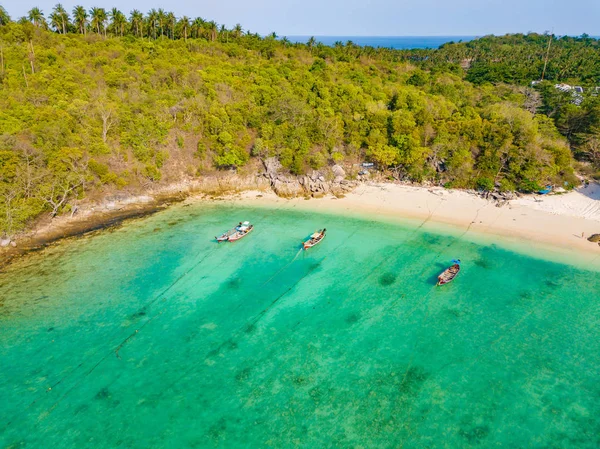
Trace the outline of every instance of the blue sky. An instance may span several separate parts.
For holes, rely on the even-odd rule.
[[[473,35],[498,34],[534,31],[538,32],[553,31],[557,34],[579,35],[585,33],[592,35],[600,35],[600,0],[578,0],[563,2],[555,0],[342,0],[225,0],[209,2],[201,2],[189,0],[150,1],[144,0],[94,0],[78,1],[62,0],[63,5],[70,11],[75,4],[81,4],[88,8],[92,6],[111,7],[116,6],[124,12],[136,8],[145,12],[152,8],[160,8],[172,11],[178,16],[201,17],[229,26],[239,22],[246,29],[263,34],[274,31],[281,35],[393,35],[397,36],[450,35]],[[24,15],[33,5],[42,8],[47,16],[57,0],[0,0],[9,13],[14,18]]]

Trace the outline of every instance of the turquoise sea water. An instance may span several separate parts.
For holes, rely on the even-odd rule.
[[[474,448],[597,448],[600,444],[600,281],[598,273],[516,254],[495,245],[477,245],[457,236],[424,232],[418,227],[289,210],[198,205],[180,206],[103,233],[63,242],[11,265],[0,277],[0,448],[209,448],[213,447]],[[256,231],[235,244],[216,244],[211,237],[246,218],[256,224]],[[435,276],[456,256],[463,260],[463,270],[453,284],[435,288]],[[325,241],[308,252],[299,252],[301,240],[323,225],[329,230]]]

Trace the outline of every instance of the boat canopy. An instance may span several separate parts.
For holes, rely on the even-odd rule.
[[[239,231],[245,231],[250,228],[250,223],[249,221],[245,221],[240,225],[235,228]]]
[[[313,239],[314,239],[318,238],[321,234],[321,232],[316,232],[312,234],[311,237]]]

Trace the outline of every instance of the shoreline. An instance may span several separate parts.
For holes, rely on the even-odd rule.
[[[342,198],[331,196],[306,200],[302,198],[286,199],[262,192],[259,198],[254,192],[246,192],[236,197],[229,198],[230,202],[254,206],[276,206],[310,212],[341,214],[364,219],[374,217],[378,220],[406,224],[427,230],[459,236],[479,244],[493,244],[495,236],[500,238],[499,245],[529,255],[540,255],[557,262],[568,260],[572,263],[584,267],[597,264],[600,269],[600,246],[587,240],[590,235],[600,232],[600,201],[592,198],[583,206],[579,215],[574,209],[569,216],[563,210],[554,208],[554,203],[563,202],[569,205],[579,192],[573,192],[547,197],[547,201],[531,196],[514,199],[499,208],[496,202],[465,191],[411,186],[387,183],[361,185]],[[591,187],[600,196],[600,186],[596,184]],[[598,210],[593,211],[587,206],[593,201]],[[585,238],[580,237],[583,231]]]
[[[110,206],[90,205],[74,217],[62,216],[43,222],[19,239],[17,247],[0,248],[0,270],[14,259],[67,238],[79,236],[120,225],[127,221],[147,216],[165,209],[176,203],[217,202],[229,201],[233,203],[254,206],[278,206],[311,212],[334,213],[362,218],[375,216],[379,220],[415,225],[426,230],[455,234],[479,243],[486,242],[491,237],[500,237],[507,247],[518,250],[529,247],[528,253],[536,253],[541,250],[552,259],[560,261],[565,255],[580,263],[593,263],[600,258],[600,245],[586,240],[591,234],[600,233],[600,185],[595,184],[565,194],[542,197],[530,195],[507,201],[501,208],[498,203],[467,191],[389,183],[370,182],[358,185],[352,192],[340,196],[328,195],[316,198],[299,197],[289,198],[277,196],[273,190],[254,183],[248,183],[241,188],[235,188],[234,182],[219,191],[199,188],[197,184],[175,184],[146,195],[124,197],[116,201],[108,201]]]
[[[251,191],[262,192],[269,187],[257,177],[243,177],[236,174],[205,178],[198,180],[183,180],[177,183],[167,184],[145,192],[121,192],[111,196],[105,196],[98,200],[88,199],[83,202],[75,215],[61,215],[51,218],[47,215],[41,217],[27,230],[17,235],[6,245],[0,247],[0,271],[16,259],[66,239],[80,236],[121,225],[128,221],[154,214],[191,197],[224,198],[242,191]]]

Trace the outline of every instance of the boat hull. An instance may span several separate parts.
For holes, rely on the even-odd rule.
[[[438,277],[438,286],[445,285],[453,281],[458,275],[460,271],[460,264],[455,264],[445,270]]]
[[[238,231],[233,235],[228,238],[229,243],[230,242],[234,242],[239,240],[245,237],[250,233],[253,231],[254,227],[252,224],[248,229],[247,231],[242,233]]]
[[[217,243],[228,241],[232,242],[240,239],[244,237],[254,229],[254,226],[247,222],[241,223],[237,226],[226,232],[220,235],[215,237]]]
[[[230,237],[236,233],[236,229],[235,228],[231,230],[224,233],[219,236],[215,237],[215,238],[218,243],[226,241],[228,241]]]
[[[326,235],[327,234],[323,234],[321,237],[316,240],[310,239],[307,241],[303,242],[303,249],[306,250],[311,248],[317,245],[322,242]]]

